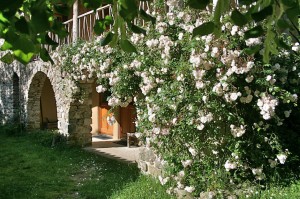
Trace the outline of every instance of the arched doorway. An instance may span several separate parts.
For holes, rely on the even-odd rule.
[[[57,114],[57,108],[56,104],[55,95],[51,84],[49,79],[47,78],[46,78],[44,83],[40,99],[41,108],[40,106],[41,112],[42,127],[48,129],[57,129],[57,121],[58,123]]]
[[[19,78],[17,74],[15,72],[13,75],[13,122],[18,123],[20,122],[20,95]]]
[[[122,139],[126,140],[127,138],[127,133],[135,133],[136,129],[135,127],[136,113],[136,109],[133,103],[131,103],[126,107],[119,107],[112,111],[110,106],[108,104],[108,100],[107,100],[110,95],[110,93],[109,92],[99,93],[99,109],[98,113],[99,123],[99,134],[111,136],[115,139]],[[111,122],[111,119],[109,119],[113,116],[114,118]],[[117,123],[117,125],[114,124]]]
[[[37,129],[42,128],[53,129],[57,129],[57,110],[55,96],[51,83],[49,79],[44,72],[37,72],[33,78],[29,88],[28,99],[27,111],[28,115],[28,120],[27,125],[29,129]]]

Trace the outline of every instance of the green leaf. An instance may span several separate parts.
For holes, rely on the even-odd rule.
[[[14,61],[14,56],[9,52],[6,54],[2,57],[1,56],[1,61],[5,63],[10,64]]]
[[[8,23],[10,21],[2,14],[4,13],[0,12],[0,21],[4,23]]]
[[[29,29],[28,24],[25,18],[23,17],[21,17],[15,24],[15,28],[20,32],[25,34],[29,34]]]
[[[207,35],[213,33],[215,26],[213,22],[207,22],[205,23],[204,23],[201,25],[195,28],[194,27],[193,33],[193,37],[198,36],[202,36]]]
[[[23,51],[19,50],[15,50],[14,52],[13,50],[14,57],[19,61],[24,64],[26,64],[30,62],[34,54],[35,53],[24,53]]]
[[[70,11],[69,7],[64,5],[65,4],[54,4],[54,8],[55,12],[61,15],[65,16],[69,16],[70,12]]]
[[[251,15],[253,19],[257,22],[261,21],[265,19],[269,16],[273,14],[273,7],[274,6],[270,5],[260,11],[255,13],[252,13]]]
[[[281,3],[286,6],[289,7],[293,7],[297,6],[297,1],[291,0],[281,0]]]
[[[109,32],[105,38],[101,40],[101,44],[99,45],[104,46],[108,44],[112,41],[114,34],[111,32]]]
[[[142,19],[147,22],[150,21],[152,21],[150,22],[154,25],[156,22],[156,18],[155,18],[148,14],[142,9],[140,9],[140,12],[139,12]]]
[[[11,49],[12,49],[13,46],[11,46],[13,45],[8,42],[6,40],[2,46],[1,45],[1,50],[4,51]]]
[[[51,57],[48,52],[45,48],[41,48],[40,53],[40,57],[43,61],[47,62],[48,61],[50,61],[53,65],[54,63]]]
[[[57,20],[55,20],[51,27],[51,31],[55,34],[60,38],[64,38],[64,37],[68,36],[69,33],[68,32],[65,27],[62,23],[63,22],[61,22]]]
[[[32,40],[29,39],[25,37],[19,37],[19,39],[14,42],[13,45],[13,49],[17,50],[21,50],[26,54],[30,53],[34,53],[35,51],[35,46]]]
[[[97,20],[95,22],[94,28],[94,32],[98,35],[102,34],[105,30],[106,31],[109,25],[113,24],[113,18],[111,16],[107,16],[103,19]]]
[[[248,21],[246,17],[236,9],[232,12],[231,17],[231,19],[235,25],[239,26],[243,26],[248,23]]]
[[[253,4],[251,3],[258,1],[256,0],[239,0],[238,3],[240,5],[248,5]]]
[[[282,18],[278,19],[276,24],[279,29],[279,30],[283,31],[292,27],[290,25],[284,18],[283,16]]]
[[[119,12],[120,16],[126,21],[129,22],[133,20],[134,18],[138,16],[138,10],[137,1],[135,0],[119,0],[120,7]]]
[[[95,10],[96,9],[100,7],[101,7],[102,3],[102,0],[82,0],[82,2],[85,8],[90,8]]]
[[[286,50],[291,50],[291,46],[287,44],[283,41],[284,40],[280,38],[276,38],[275,43],[276,41],[277,46]]]
[[[243,51],[248,55],[252,55],[257,53],[261,48],[261,46],[259,45],[255,46],[254,46],[247,48],[246,47]]]
[[[230,1],[231,0],[218,0],[217,3],[216,8],[215,6],[214,17],[214,22],[215,26],[214,31],[215,36],[218,37],[221,35],[221,24],[220,20],[222,15],[223,14],[229,9]]]
[[[105,15],[104,22],[106,26],[111,25],[112,25],[114,21],[112,16],[107,15],[106,17]]]
[[[188,0],[187,5],[192,8],[196,9],[200,9],[202,10],[206,8],[206,7],[210,2],[210,0]]]
[[[50,24],[49,20],[48,9],[45,3],[44,2],[42,6],[37,6],[39,5],[34,6],[31,10],[31,15],[32,13],[31,20],[31,25],[32,25],[34,30],[38,33],[42,33],[50,29]],[[37,4],[41,4],[41,0],[38,1]]]
[[[146,30],[137,26],[132,23],[128,25],[128,26],[132,32],[139,34],[143,34],[146,35]]]
[[[1,0],[0,3],[0,11],[2,11],[4,16],[8,18],[9,18],[15,15],[18,10],[19,10],[23,3],[23,0]]]
[[[58,43],[54,41],[50,38],[48,34],[45,34],[45,38],[44,36],[45,39],[44,44],[52,45],[53,46],[57,47],[58,45]]]
[[[17,35],[13,30],[9,30],[4,37],[5,41],[2,47],[0,48],[3,50],[9,50],[7,49],[14,50],[21,50],[25,53],[35,52],[36,49],[35,46],[34,42],[31,40],[29,36],[23,35]]]
[[[256,38],[260,36],[264,33],[264,31],[261,25],[257,26],[245,32],[245,36],[244,34],[245,39],[254,38]]]
[[[266,38],[264,44],[264,52],[263,59],[264,63],[269,63],[270,55],[270,53],[275,55],[278,54],[277,46],[275,36],[276,36],[274,32],[269,28],[267,31]]]
[[[106,27],[103,20],[96,20],[95,23],[94,28],[94,32],[98,35],[102,34],[106,29]]]
[[[137,51],[135,47],[126,39],[124,40],[122,40],[120,41],[121,49],[126,52],[130,53],[134,52],[136,53]]]
[[[138,9],[137,2],[136,0],[119,0],[119,2],[120,6],[121,6],[127,10],[136,10]]]
[[[295,25],[298,24],[298,18],[300,11],[298,6],[294,7],[293,7],[286,10],[286,13],[291,22],[295,24]]]

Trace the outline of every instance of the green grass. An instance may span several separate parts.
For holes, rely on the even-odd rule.
[[[117,198],[170,198],[163,187],[155,180],[147,176],[141,175],[135,165],[123,163],[96,155],[85,151],[81,149],[67,146],[63,144],[59,144],[55,147],[51,147],[52,141],[52,136],[47,133],[37,133],[17,135],[9,135],[0,129],[0,160],[0,199],[20,198],[24,199],[28,198],[33,199],[37,198],[41,199],[68,198],[84,198],[88,199]]]
[[[286,187],[279,186],[275,187],[275,186],[267,190],[265,190],[261,192],[257,192],[251,197],[249,198],[258,199],[299,199],[300,197],[300,181],[293,183],[290,186]]]

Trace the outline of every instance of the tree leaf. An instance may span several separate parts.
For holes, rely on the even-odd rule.
[[[28,24],[25,18],[23,17],[21,17],[17,22],[16,20],[15,27],[19,32],[20,32],[24,34],[29,34],[29,29]]]
[[[30,23],[33,27],[33,30],[38,33],[42,33],[45,32],[50,29],[50,24],[48,12],[49,12],[48,8],[44,0],[38,0],[31,9],[31,18]]]
[[[266,38],[264,44],[264,52],[263,59],[264,63],[269,63],[270,57],[270,53],[275,55],[278,54],[277,46],[276,42],[275,33],[269,28],[267,31]]]
[[[297,6],[297,1],[291,0],[281,0],[280,2],[284,5],[288,7],[293,7]]]
[[[200,9],[202,10],[206,8],[206,7],[210,2],[210,0],[188,0],[187,5],[192,8],[196,9]]]
[[[276,38],[275,41],[277,45],[278,46],[286,50],[291,50],[291,46],[290,46],[283,41],[284,40],[280,38]]]
[[[230,1],[231,0],[218,0],[217,3],[216,8],[215,6],[214,17],[214,22],[215,26],[214,31],[215,36],[218,37],[221,35],[221,24],[220,20],[223,13],[224,13],[229,9]]]
[[[245,36],[244,34],[245,39],[254,38],[256,38],[260,36],[264,33],[264,31],[261,25],[259,25],[245,32]]]
[[[126,39],[124,40],[122,40],[120,41],[121,49],[126,52],[130,53],[134,52],[136,53],[137,51],[135,47]]]
[[[102,3],[102,0],[82,0],[82,2],[85,8],[87,8],[94,9],[94,10],[100,7],[101,7]]]
[[[231,19],[235,25],[239,26],[243,26],[248,23],[248,21],[246,17],[236,9],[232,12],[231,17]]]
[[[286,14],[291,22],[296,25],[297,23],[298,25],[298,17],[300,12],[299,8],[300,9],[297,5],[296,7],[293,7],[286,10]]]
[[[27,54],[20,50],[14,50],[13,53],[15,58],[22,63],[26,65],[26,64],[30,62],[34,54],[35,53],[27,53]]]
[[[251,3],[258,1],[256,0],[239,0],[238,3],[240,5],[248,5],[253,4]]]
[[[45,34],[45,35],[44,39],[45,37],[45,42],[44,43],[49,45],[57,47],[58,45],[58,43],[54,41],[50,38],[48,34]]]
[[[45,48],[41,48],[40,53],[40,57],[43,61],[47,62],[48,61],[50,61],[53,65],[54,63],[51,57],[48,52]]]
[[[65,27],[62,23],[63,22],[61,22],[57,20],[55,20],[52,25],[51,27],[51,31],[55,34],[60,38],[64,38],[64,37],[68,36],[69,33],[68,32]]]
[[[96,20],[95,23],[94,27],[94,31],[97,35],[101,35],[106,29],[106,27],[103,20]]]
[[[258,12],[254,13],[251,14],[252,18],[257,22],[261,21],[265,19],[269,16],[273,14],[273,7],[274,6],[270,5],[266,7],[265,8]]]
[[[213,22],[207,22],[205,23],[204,23],[201,25],[195,28],[194,27],[193,33],[193,37],[198,36],[202,36],[207,35],[213,33],[215,26]]]
[[[283,31],[289,28],[291,28],[290,24],[284,19],[284,17],[283,17],[279,19],[278,19],[276,24],[277,26],[280,30],[281,31]]]
[[[119,0],[119,2],[120,6],[121,6],[127,10],[136,10],[138,9],[137,2],[136,0]]]
[[[120,16],[127,22],[129,22],[133,20],[134,18],[138,16],[138,9],[136,0],[119,0],[120,7],[119,12]]]
[[[69,16],[70,12],[70,8],[67,6],[63,4],[54,4],[54,8],[55,12],[64,16]]]
[[[20,37],[18,41],[17,40],[18,45],[14,45],[15,47],[15,49],[19,49],[23,51],[23,52],[27,54],[30,53],[34,53],[35,51],[35,46],[32,40],[29,39],[24,37]]]
[[[1,1],[0,2],[0,9],[2,13],[3,11],[3,15],[8,18],[9,18],[15,15],[16,13],[22,5],[23,4],[23,0],[15,0],[7,1],[3,0]]]
[[[128,25],[128,26],[132,32],[139,34],[143,34],[146,35],[146,30],[137,26],[132,23]]]
[[[146,22],[151,21],[153,25],[156,23],[156,18],[155,18],[148,14],[142,9],[141,8],[139,12],[141,17],[141,18],[146,21]]]
[[[255,45],[257,46],[252,46],[248,48],[243,49],[244,52],[248,55],[252,55],[257,53],[261,48],[261,46],[259,45]]]
[[[104,22],[104,23],[106,26],[111,25],[112,25],[114,21],[112,16],[107,15],[106,17],[105,15]]]
[[[2,12],[0,12],[0,21],[3,23],[9,23],[9,20],[4,16]]]
[[[13,45],[12,47],[12,44],[8,43],[10,42],[4,41],[3,45],[1,46],[1,50],[4,51],[11,49],[12,49]]]
[[[14,61],[14,56],[9,52],[6,54],[2,57],[1,56],[1,61],[5,63],[10,64]]]
[[[100,45],[103,46],[107,45],[108,44],[112,41],[114,34],[111,32],[109,32],[103,40],[102,38]]]

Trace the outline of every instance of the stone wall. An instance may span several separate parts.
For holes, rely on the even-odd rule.
[[[163,174],[163,166],[160,160],[159,159],[151,149],[152,148],[145,147],[141,147],[139,153],[138,166],[144,174],[149,174],[155,177],[162,176]]]
[[[142,173],[153,176],[153,177],[158,178],[159,176],[163,177],[164,175],[164,170],[166,169],[166,165],[164,165],[160,159],[154,152],[151,148],[147,147],[140,147],[139,154],[138,162],[138,166],[142,172]],[[174,191],[177,198],[184,199],[192,199],[194,198],[191,194],[186,191],[182,189],[175,189]],[[201,198],[205,198],[207,197],[203,197]]]
[[[79,85],[74,82],[67,76],[62,76],[60,68],[54,66],[49,63],[47,63],[40,61],[34,61],[26,66],[23,65],[18,62],[14,62],[11,64],[0,63],[0,124],[4,124],[16,122],[16,114],[19,114],[18,122],[22,123],[29,129],[39,129],[41,126],[40,99],[43,86],[47,77],[50,80],[55,96],[58,124],[58,131],[62,134],[69,136],[73,143],[80,145],[87,145],[91,144],[91,102],[92,84],[89,82],[81,82]],[[19,85],[17,85],[17,80],[19,81]]]

